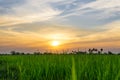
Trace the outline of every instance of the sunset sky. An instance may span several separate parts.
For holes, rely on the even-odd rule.
[[[13,50],[17,51],[26,52],[32,52],[38,50],[44,51],[45,50],[50,50],[55,49],[59,50],[68,49],[78,49],[84,50],[86,49],[95,47],[96,48],[103,48],[107,50],[110,50],[114,52],[120,52],[120,0],[0,0],[0,52],[9,52]]]

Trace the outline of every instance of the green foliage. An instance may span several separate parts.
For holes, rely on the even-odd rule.
[[[10,55],[6,55],[0,56],[0,80],[120,80],[120,56],[118,55],[74,55],[70,54],[72,55],[13,55],[15,56]]]

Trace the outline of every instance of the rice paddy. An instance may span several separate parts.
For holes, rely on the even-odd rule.
[[[0,56],[0,80],[120,80],[120,56],[118,55],[4,55]]]

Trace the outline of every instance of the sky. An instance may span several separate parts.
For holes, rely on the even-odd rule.
[[[120,4],[120,0],[0,0],[0,52],[9,52],[13,50],[23,52],[32,52],[38,50],[42,51],[56,49],[54,50],[58,50],[71,49],[69,50],[76,49],[87,50],[87,49],[95,47],[96,48],[103,48],[106,50],[110,50],[114,52],[120,52]],[[51,45],[53,41],[58,41],[60,45],[56,47]]]

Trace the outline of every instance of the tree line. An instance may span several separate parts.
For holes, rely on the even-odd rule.
[[[92,49],[88,49],[88,51],[86,51],[74,50],[70,52],[64,51],[58,54],[81,54],[94,55],[112,55],[116,54],[110,51],[106,52],[105,53],[103,48],[99,49],[95,48],[90,48]],[[44,52],[36,51],[38,52],[29,53],[19,52],[15,51],[11,51],[10,54],[11,55],[46,55],[57,54],[59,53],[47,52],[49,51]],[[9,55],[7,54],[0,54],[3,55]],[[120,55],[120,53],[115,53],[119,55]]]

